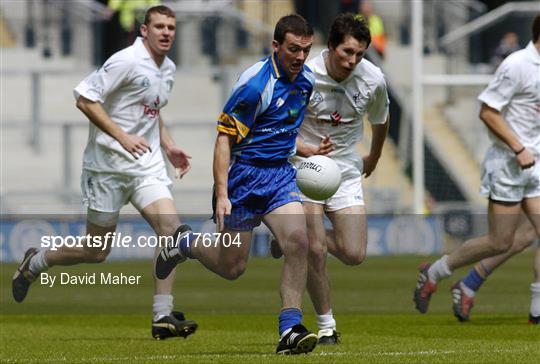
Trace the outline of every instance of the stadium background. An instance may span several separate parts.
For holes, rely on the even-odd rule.
[[[372,0],[375,12],[383,19],[388,40],[384,61],[373,50],[367,56],[386,73],[392,102],[390,134],[376,172],[364,182],[369,228],[368,254],[388,256],[368,259],[368,263],[352,271],[331,260],[337,307],[351,316],[347,327],[352,331],[383,323],[377,335],[391,337],[392,318],[422,332],[428,321],[415,315],[410,302],[417,263],[423,259],[409,254],[441,254],[467,238],[485,231],[485,202],[479,197],[479,166],[488,145],[486,129],[479,120],[476,97],[495,71],[490,59],[504,34],[510,31],[517,33],[521,48],[529,41],[531,20],[540,9],[538,2],[477,1],[422,1],[422,42],[419,53],[413,29],[416,8],[407,0]],[[32,310],[57,316],[66,311],[81,315],[85,310],[110,314],[123,312],[113,299],[130,301],[127,311],[143,320],[150,298],[150,282],[143,286],[145,307],[134,303],[140,297],[132,291],[70,291],[67,287],[52,293],[40,288],[52,303],[33,296],[27,306],[14,306],[9,297],[9,277],[27,247],[38,245],[41,235],[82,234],[85,211],[80,201],[79,175],[88,122],[74,106],[72,89],[82,78],[104,61],[114,35],[104,1],[4,0],[0,5],[1,58],[0,149],[0,260],[2,264],[2,350],[6,355],[1,360],[17,361],[15,338],[39,333],[29,317],[25,330],[7,340],[6,330],[18,328],[14,317],[31,314]],[[185,220],[204,231],[214,230],[209,222],[212,181],[212,148],[215,136],[215,120],[239,72],[268,53],[274,22],[281,16],[300,9],[316,28],[316,42],[310,56],[317,55],[324,46],[325,32],[333,16],[356,1],[163,0],[177,12],[177,38],[171,56],[178,65],[176,81],[169,103],[162,113],[177,144],[192,154],[192,170],[172,187],[177,207]],[[525,253],[494,276],[493,281],[509,274],[498,288],[486,288],[486,300],[475,309],[494,318],[467,332],[451,328],[443,336],[448,341],[434,342],[438,352],[432,356],[406,357],[411,360],[480,360],[491,346],[470,347],[470,357],[447,348],[461,334],[463,339],[487,332],[492,324],[500,334],[501,358],[493,350],[488,358],[527,361],[529,354],[538,355],[538,335],[514,325],[527,311],[531,253]],[[275,285],[279,264],[256,258],[246,275],[254,275],[234,287],[208,277],[204,287],[220,292],[238,293],[242,298],[258,300],[260,296],[244,296],[262,275]],[[116,261],[97,270],[135,270],[148,265],[137,261],[151,256],[151,249],[115,249],[110,258]],[[119,230],[133,235],[148,235],[152,232],[129,205],[125,207]],[[206,303],[221,299],[219,295],[190,286],[187,291],[198,297],[186,308],[211,316],[217,310]],[[431,326],[452,327],[447,303],[442,300],[434,303],[435,322]],[[268,256],[268,233],[262,226],[255,235],[252,256]],[[268,315],[278,294],[268,289],[273,298],[262,304],[248,305],[250,313]],[[93,297],[102,297],[102,303],[86,304],[71,312],[66,305]],[[231,312],[241,315],[239,298],[216,314]],[[387,289],[400,295],[398,307],[387,304]],[[364,282],[362,299],[349,293],[359,281]],[[373,352],[385,351],[360,333],[354,339],[373,345]],[[187,268],[187,277],[210,276],[197,268]],[[388,356],[359,358],[355,359],[391,361],[399,357]],[[370,138],[367,134],[358,151],[367,151]],[[368,313],[367,321],[357,324],[357,313]],[[418,89],[422,92],[420,109],[414,104]],[[524,358],[518,356],[520,345],[530,349]],[[423,77],[418,77],[418,60],[421,55]],[[36,350],[29,355],[37,361],[43,351]],[[392,352],[400,350],[395,342],[386,347]],[[507,330],[516,341],[504,341]],[[214,316],[215,327],[225,330]],[[349,357],[332,356],[332,360],[344,360]],[[107,355],[96,361],[113,361]],[[152,361],[152,356],[142,356],[142,361]],[[418,121],[422,127],[418,138]],[[400,276],[396,281],[390,273]]]

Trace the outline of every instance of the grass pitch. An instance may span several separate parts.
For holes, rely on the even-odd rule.
[[[362,362],[407,363],[492,362],[537,363],[540,356],[540,326],[526,325],[530,300],[529,285],[532,279],[532,255],[528,253],[516,257],[491,276],[478,295],[471,322],[460,323],[452,316],[449,290],[452,280],[443,281],[434,297],[429,314],[421,315],[414,310],[412,299],[418,264],[427,258],[411,256],[391,257],[369,257],[361,267],[347,267],[331,258],[328,265],[333,288],[334,312],[342,338],[341,345],[330,347],[318,346],[312,354],[278,358],[274,353],[277,337],[277,313],[279,309],[278,278],[282,262],[269,259],[252,259],[245,275],[235,282],[228,282],[206,271],[196,262],[181,264],[175,288],[175,306],[200,324],[198,332],[187,339],[153,340],[150,335],[152,292],[151,265],[149,261],[119,262],[51,269],[48,273],[58,275],[63,272],[74,274],[109,272],[142,275],[141,284],[136,286],[56,286],[51,288],[34,283],[25,302],[17,305],[11,297],[11,278],[16,264],[1,264],[0,362],[29,363],[55,362],[74,363],[115,363],[119,362],[260,363],[288,362],[301,363],[341,363]],[[316,330],[311,303],[306,297],[304,314],[306,327]],[[467,272],[462,270],[454,274],[456,279]]]

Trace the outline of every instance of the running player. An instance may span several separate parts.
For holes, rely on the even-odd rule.
[[[236,279],[244,272],[249,254],[253,228],[264,222],[279,240],[285,257],[280,288],[282,308],[279,318],[279,331],[280,337],[276,350],[277,354],[298,354],[312,351],[317,343],[317,336],[309,331],[301,324],[302,318],[301,303],[306,284],[307,270],[308,241],[305,218],[295,178],[295,170],[287,158],[295,153],[295,142],[313,87],[313,73],[304,65],[313,41],[313,29],[303,18],[297,15],[287,15],[276,23],[272,45],[274,52],[242,73],[218,120],[218,134],[215,145],[213,170],[215,186],[214,215],[221,237],[218,246],[205,247],[186,225],[178,245],[164,248],[156,265],[157,277],[166,277],[174,266],[188,258],[196,258],[210,270],[227,279]],[[236,246],[225,245],[232,240],[240,242]]]
[[[167,56],[175,37],[176,21],[174,12],[166,6],[155,6],[147,11],[141,30],[142,38],[138,38],[132,46],[126,48],[110,57],[101,68],[90,75],[75,88],[76,105],[90,120],[90,132],[84,155],[81,182],[84,202],[88,206],[87,219],[87,235],[104,237],[115,232],[120,209],[129,202],[135,206],[159,236],[171,236],[180,224],[169,188],[171,182],[167,175],[161,148],[182,177],[190,169],[189,156],[181,149],[176,147],[160,115],[160,109],[166,105],[174,82],[176,66]],[[83,247],[62,247],[56,251],[29,249],[13,278],[13,297],[19,303],[25,299],[30,285],[39,275],[50,267],[104,262],[110,251],[110,245],[107,250],[87,244]],[[157,339],[179,336],[185,337],[196,331],[197,325],[194,321],[186,320],[182,313],[173,311],[172,287],[174,279],[172,274],[167,280],[155,280],[153,303],[152,336]]]
[[[415,307],[422,313],[427,312],[431,295],[436,291],[438,281],[450,276],[454,270],[482,259],[508,253],[514,243],[515,232],[518,227],[522,211],[533,225],[535,234],[540,237],[540,163],[536,163],[540,154],[540,13],[533,20],[532,33],[532,41],[523,49],[512,54],[504,60],[497,70],[493,79],[479,97],[481,104],[480,118],[488,128],[493,143],[487,152],[483,163],[481,193],[488,198],[488,215],[489,235],[469,240],[449,255],[445,255],[434,263],[422,265],[414,295]],[[489,273],[490,267],[484,264],[485,269],[481,268],[465,281],[456,283],[452,288],[454,314],[461,320],[467,320],[472,303],[473,292]],[[540,314],[540,284],[538,274],[540,261],[536,261],[536,282],[531,285],[532,298],[529,322],[538,323]],[[519,236],[519,240],[528,240]]]

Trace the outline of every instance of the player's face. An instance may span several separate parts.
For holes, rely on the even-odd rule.
[[[355,38],[349,35],[347,35],[342,43],[341,43],[335,48],[330,48],[329,57],[328,59],[331,65],[333,76],[339,79],[337,80],[339,81],[346,79],[354,70],[356,66],[362,59],[367,48],[367,43],[363,41],[361,43]]]
[[[298,74],[302,71],[304,63],[308,57],[313,41],[313,36],[298,36],[291,33],[286,33],[285,38],[282,44],[279,44],[275,39],[272,43],[273,48],[277,55],[278,60],[283,70],[291,81],[295,79]]]
[[[143,24],[141,27],[141,33],[148,46],[151,53],[160,56],[165,56],[170,49],[174,40],[176,27],[176,19],[172,17],[169,17],[163,14],[155,13],[150,14],[150,21],[148,25]]]

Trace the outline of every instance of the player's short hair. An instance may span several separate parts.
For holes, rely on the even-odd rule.
[[[274,32],[274,39],[281,45],[285,39],[286,33],[291,33],[297,36],[309,37],[314,35],[313,29],[306,19],[299,15],[295,14],[292,14],[281,17],[276,24]]]
[[[368,25],[363,16],[350,13],[345,13],[337,16],[331,25],[328,40],[328,47],[334,49],[338,47],[345,39],[346,36],[351,36],[359,42],[366,42],[366,46],[369,46],[371,42],[371,37]]]
[[[168,17],[175,18],[176,18],[174,11],[173,11],[168,7],[163,5],[159,5],[150,8],[146,11],[144,19],[144,24],[148,26],[150,24],[151,16],[152,14],[156,13],[164,15]]]
[[[540,13],[538,13],[534,19],[532,27],[532,39],[533,43],[535,43],[539,40],[540,36]]]

